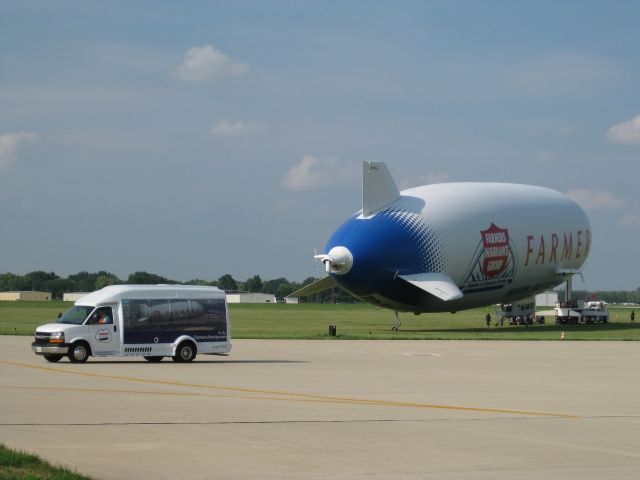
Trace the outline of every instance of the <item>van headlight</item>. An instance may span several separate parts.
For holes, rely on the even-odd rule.
[[[50,338],[50,343],[64,343],[65,339],[65,337],[64,332],[52,332]]]

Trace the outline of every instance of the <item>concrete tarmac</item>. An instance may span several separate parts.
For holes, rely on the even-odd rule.
[[[0,337],[0,441],[9,447],[33,452],[50,461],[105,480],[130,479],[561,479],[640,479],[640,344],[633,342],[355,341],[286,341],[236,340],[229,357],[200,356],[191,365],[166,361],[152,365],[140,359],[90,359],[87,364],[49,363],[31,353],[29,337]]]

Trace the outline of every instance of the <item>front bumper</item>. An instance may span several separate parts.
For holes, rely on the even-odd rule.
[[[31,344],[33,352],[37,355],[54,354],[67,355],[70,345],[66,343],[58,344],[46,344],[34,342]]]

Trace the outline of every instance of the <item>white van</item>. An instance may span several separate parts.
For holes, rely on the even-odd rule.
[[[49,362],[57,362],[66,355],[72,363],[86,362],[89,356],[143,356],[147,361],[157,362],[170,355],[175,362],[189,362],[195,359],[196,354],[227,354],[231,348],[231,334],[225,292],[215,287],[175,285],[113,285],[89,294],[76,301],[73,307],[60,316],[57,322],[37,327],[32,348],[36,355],[43,355]]]

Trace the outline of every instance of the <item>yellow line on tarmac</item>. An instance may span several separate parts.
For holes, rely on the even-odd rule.
[[[380,406],[446,410],[485,413],[493,413],[548,417],[571,418],[580,418],[579,416],[560,413],[541,412],[533,411],[462,406],[391,401],[362,399],[346,397],[338,397],[322,395],[246,388],[181,382],[104,374],[84,371],[74,371],[46,366],[25,363],[0,360],[0,364],[11,366],[52,372],[73,375],[157,385],[215,390],[245,394],[253,394],[258,396],[237,395],[236,397],[241,398],[267,400],[294,401],[316,403],[350,404]],[[183,393],[183,395],[198,395],[194,394]],[[160,392],[148,392],[156,395]]]
[[[7,385],[0,385],[0,389],[32,390],[54,392],[74,392],[108,394],[115,393],[162,396],[185,397],[226,398],[257,400],[280,401],[321,404],[340,404],[386,406],[464,410],[479,411],[486,414],[492,412],[552,416],[562,418],[580,418],[567,415],[542,413],[522,412],[511,410],[499,410],[478,408],[406,403],[344,398],[339,400],[330,397],[326,398],[294,398],[246,395],[241,395],[186,392],[165,392],[121,389],[70,387],[21,386]]]
[[[140,390],[101,388],[72,387],[46,386],[28,386],[6,385],[0,385],[0,389],[30,390],[54,392],[76,392],[105,394],[110,393],[119,393],[145,395],[183,397],[231,398],[238,399],[263,400],[283,401],[317,403],[353,403],[360,404],[363,403],[359,401],[347,402],[349,401],[339,402],[332,400],[297,398],[272,397],[249,395],[218,394],[210,393],[188,392],[164,392],[148,390]]]
[[[7,385],[0,385],[0,389],[31,390],[53,392],[72,392],[95,393],[103,394],[108,393],[120,393],[146,395],[168,396],[203,397],[228,398],[238,398],[233,395],[215,394],[178,392],[164,392],[148,390],[136,390],[122,389],[100,388],[72,387],[49,386],[29,386]]]

